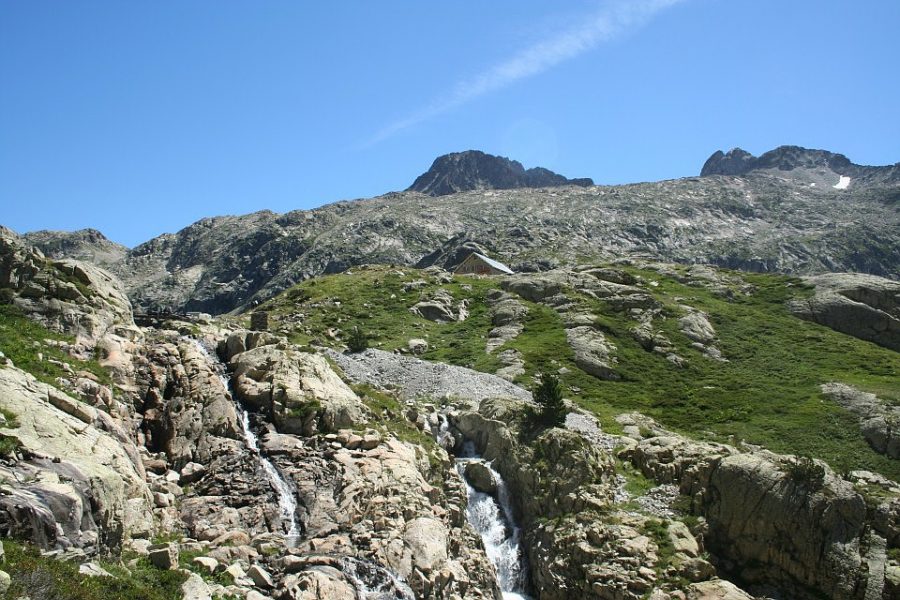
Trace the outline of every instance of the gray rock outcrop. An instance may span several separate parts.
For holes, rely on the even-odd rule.
[[[131,304],[119,281],[109,273],[91,264],[68,259],[51,260],[6,228],[0,226],[0,291],[7,295],[3,300],[14,305],[52,330],[75,335],[79,342],[92,347],[102,336],[113,332],[129,337],[137,335],[133,321]]]
[[[364,408],[358,397],[337,375],[322,356],[303,352],[284,344],[259,346],[231,357],[228,363],[232,366],[235,393],[248,406],[270,416],[280,432],[310,435],[318,431],[334,431],[343,427],[351,427],[364,423]]]
[[[3,429],[3,434],[15,438],[20,459],[0,466],[0,529],[7,535],[33,540],[42,547],[63,549],[74,547],[88,551],[117,550],[129,536],[148,536],[154,527],[150,518],[152,502],[137,449],[117,425],[107,414],[70,397],[14,367],[0,368],[0,408],[15,416],[16,427]]]
[[[733,575],[749,585],[774,586],[792,597],[879,598],[890,596],[885,583],[876,584],[869,579],[863,565],[872,546],[867,530],[883,540],[897,540],[898,522],[887,516],[900,509],[900,494],[893,494],[875,511],[868,511],[866,499],[853,484],[838,477],[827,467],[809,459],[780,456],[767,452],[745,453],[726,445],[695,442],[661,429],[648,419],[641,417],[637,420],[652,434],[627,447],[621,455],[629,459],[648,476],[660,482],[675,483],[690,500],[693,511],[707,519],[706,546]]]
[[[830,273],[808,278],[807,282],[815,286],[815,294],[810,298],[791,301],[788,308],[798,317],[821,324],[836,330],[900,352],[900,282],[871,275],[851,273]]]
[[[869,444],[877,451],[892,458],[900,458],[900,407],[890,405],[878,399],[875,394],[867,393],[845,384],[833,382],[821,385],[822,393],[859,418],[861,431]]]

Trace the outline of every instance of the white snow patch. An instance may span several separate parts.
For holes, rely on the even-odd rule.
[[[840,176],[839,182],[832,187],[835,189],[841,189],[839,190],[847,189],[850,183],[851,178],[847,176]]]
[[[814,182],[809,184],[810,187],[816,187],[816,182],[815,184]]]

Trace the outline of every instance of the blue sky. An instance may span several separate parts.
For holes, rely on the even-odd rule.
[[[571,0],[565,3],[531,0],[428,2],[391,0],[324,3],[273,0],[152,2],[0,0],[0,223],[16,230],[97,228],[116,241],[132,246],[164,232],[174,232],[202,217],[269,209],[280,212],[403,189],[441,153],[475,148],[605,184],[694,176],[712,151],[738,146],[757,154],[786,143],[839,151],[862,165],[900,162],[900,79],[896,75],[900,46],[900,3],[895,0]]]

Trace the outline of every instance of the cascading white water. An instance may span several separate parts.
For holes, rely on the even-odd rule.
[[[351,557],[343,557],[340,562],[342,572],[358,592],[360,600],[415,600],[415,596],[409,586],[390,571],[373,562]]]
[[[296,516],[296,500],[292,489],[271,461],[262,454],[259,447],[257,437],[251,428],[248,411],[241,406],[232,393],[230,383],[225,375],[225,366],[219,358],[208,350],[199,340],[190,339],[207,358],[214,367],[224,387],[229,393],[240,415],[240,421],[246,445],[256,457],[278,495],[280,516],[283,522],[288,525],[288,531],[284,538],[289,546],[295,544],[300,534]]]
[[[507,486],[501,475],[493,469],[488,461],[483,463],[490,472],[497,487],[497,498],[474,489],[465,478],[465,466],[468,462],[483,460],[475,454],[473,443],[467,441],[463,447],[463,455],[457,458],[456,466],[467,487],[468,505],[466,513],[468,520],[482,538],[488,558],[496,568],[499,586],[505,600],[528,600],[524,594],[527,576],[521,544],[521,531],[515,522]]]
[[[279,507],[282,521],[289,524],[289,530],[285,537],[290,546],[295,543],[300,534],[298,524],[296,520],[296,512],[297,506],[293,491],[273,464],[264,456],[260,452],[257,439],[250,426],[248,411],[236,404],[237,408],[241,411],[241,421],[244,437],[247,445],[256,455],[262,467],[271,483],[276,490],[279,498]]]

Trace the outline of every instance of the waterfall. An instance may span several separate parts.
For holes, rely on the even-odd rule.
[[[277,491],[280,516],[283,523],[288,526],[288,531],[285,537],[286,545],[291,546],[296,543],[300,535],[296,514],[297,505],[293,490],[272,462],[262,454],[258,444],[258,439],[251,427],[248,411],[241,405],[232,392],[230,383],[226,375],[226,367],[216,355],[212,353],[198,340],[189,338],[206,357],[213,366],[223,385],[230,395],[240,416],[240,422],[246,446],[256,457],[272,486]]]
[[[257,457],[268,478],[278,494],[280,514],[283,522],[290,524],[288,532],[285,537],[289,546],[295,544],[300,534],[296,516],[297,507],[293,490],[281,475],[273,463],[262,454],[259,449],[257,439],[250,426],[248,410],[244,409],[235,401],[237,407],[241,412],[241,423],[244,436],[247,446]]]
[[[521,531],[515,521],[507,486],[501,475],[475,453],[474,444],[468,440],[463,446],[462,456],[456,458],[456,467],[466,484],[468,501],[466,517],[482,538],[488,558],[496,568],[499,586],[505,600],[527,600],[528,596],[524,594],[527,583],[527,574],[521,542]],[[482,462],[489,471],[497,487],[496,498],[473,488],[465,478],[465,464],[474,461]]]
[[[373,562],[351,557],[343,557],[341,561],[341,571],[357,591],[361,600],[415,600],[415,596],[409,586],[398,578],[390,571]]]

